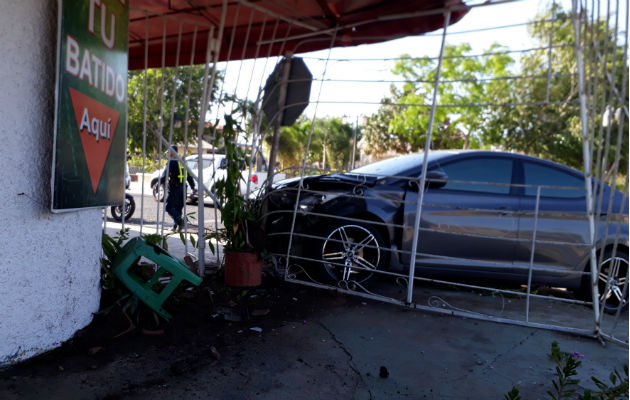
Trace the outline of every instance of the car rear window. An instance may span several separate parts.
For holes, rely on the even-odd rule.
[[[585,196],[584,179],[556,168],[526,161],[523,165],[524,171],[524,184],[530,185],[525,187],[525,196],[537,196],[537,186],[543,186],[541,189],[541,196],[545,197],[568,198],[581,198]]]

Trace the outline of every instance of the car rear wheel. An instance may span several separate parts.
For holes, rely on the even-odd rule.
[[[384,264],[384,242],[380,234],[373,228],[368,225],[349,223],[335,226],[327,231],[324,237],[320,255],[324,268],[329,276],[336,282],[342,281],[359,283],[364,282],[372,277],[373,271],[381,269]]]
[[[623,253],[619,249],[613,257],[612,250],[608,250],[604,255],[602,263],[599,268],[598,283],[600,298],[600,302],[605,301],[604,306],[604,311],[611,313],[615,313],[619,307],[623,307],[627,304],[628,296],[628,280],[627,276],[628,272],[628,255]]]

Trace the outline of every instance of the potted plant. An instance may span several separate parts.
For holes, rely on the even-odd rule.
[[[246,152],[238,146],[237,141],[240,128],[235,120],[230,115],[226,115],[223,131],[217,133],[217,138],[224,141],[227,176],[216,183],[216,196],[221,213],[221,220],[224,227],[215,235],[224,242],[224,248],[225,260],[224,264],[225,282],[231,286],[256,286],[260,284],[262,272],[262,264],[256,251],[250,240],[251,231],[255,229],[257,218],[257,207],[255,202],[245,198],[240,193],[240,181],[242,177],[242,171],[246,169],[248,165]]]

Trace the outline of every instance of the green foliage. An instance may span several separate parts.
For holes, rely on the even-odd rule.
[[[471,57],[472,49],[468,43],[445,46],[438,97],[437,101],[450,107],[438,107],[435,112],[435,121],[433,133],[433,148],[474,148],[479,146],[478,138],[487,131],[483,121],[488,118],[491,112],[488,108],[478,105],[496,101],[496,97],[505,97],[509,91],[509,85],[503,80],[491,80],[487,78],[503,78],[509,74],[509,68],[515,61],[505,53],[506,48],[498,44],[493,44],[486,52],[490,55],[483,57]],[[394,74],[400,76],[406,81],[400,88],[391,87],[392,98],[382,100],[381,110],[368,121],[366,138],[371,147],[382,149],[390,146],[397,150],[415,151],[424,147],[430,118],[431,105],[437,69],[437,60],[428,58],[413,58],[404,54],[392,70]]]
[[[629,382],[628,375],[628,365],[624,366],[625,377],[620,374],[615,368],[609,377],[610,384],[604,382],[594,377],[590,377],[599,390],[595,392],[586,389],[582,394],[578,393],[579,384],[580,380],[575,377],[584,357],[578,353],[571,354],[561,351],[558,343],[554,341],[551,346],[551,351],[548,355],[548,359],[555,364],[555,378],[552,382],[553,390],[546,391],[552,400],[568,400],[572,399],[585,400],[590,400],[595,399],[599,400],[628,399]],[[521,400],[520,391],[517,387],[513,387],[503,398],[507,400]]]
[[[160,164],[158,159],[155,160],[149,157],[145,157],[144,161],[142,156],[131,155],[128,159],[127,162],[130,169],[133,168],[133,171],[141,172],[144,165],[144,173],[151,173],[165,166],[168,160],[165,158],[162,159]]]
[[[613,399],[628,398],[629,385],[628,374],[628,365],[623,366],[625,377],[624,377],[615,369],[609,376],[610,385],[594,377],[590,377],[598,388],[600,392],[595,395],[598,397],[592,397],[590,398],[605,399]],[[588,399],[585,397],[579,399],[583,400]]]
[[[103,231],[102,236],[103,255],[101,258],[101,285],[102,295],[101,308],[98,314],[107,314],[117,305],[121,307],[122,312],[129,318],[135,317],[136,321],[139,319],[140,305],[141,304],[137,296],[130,292],[128,288],[113,274],[113,262],[129,237],[129,228],[125,228],[112,237]],[[158,234],[150,234],[142,236],[147,242],[161,246],[166,249],[166,237]],[[158,323],[159,315],[152,311],[154,320]],[[103,301],[106,296],[107,300]]]
[[[513,387],[504,397],[505,400],[522,400],[522,397],[520,396],[520,392],[518,388],[517,387]]]
[[[369,117],[364,128],[364,139],[369,145],[363,150],[366,154],[378,157],[383,155],[390,151],[398,153],[404,153],[412,151],[412,147],[410,143],[400,137],[390,130],[390,123],[394,118],[395,109],[390,98],[385,98],[381,100],[381,105],[376,113]]]
[[[583,165],[579,93],[573,26],[570,14],[556,5],[536,17],[528,32],[535,43],[534,50],[522,52],[516,60],[509,55],[505,46],[495,43],[481,55],[473,56],[470,45],[466,43],[445,46],[437,104],[450,106],[436,108],[432,145],[432,149],[453,148],[499,147],[549,159],[580,169]],[[400,152],[409,152],[424,148],[437,69],[437,60],[428,58],[412,58],[404,54],[392,71],[406,82],[400,86],[392,86],[391,95],[381,101],[381,106],[377,114],[371,116],[365,129],[368,152],[372,154],[382,154],[390,149]],[[590,45],[582,46],[587,77],[597,77],[599,84],[595,88],[595,82],[586,82],[590,85],[587,102],[596,116],[589,129],[596,134],[595,149],[602,161],[596,170],[607,180],[615,181],[614,172],[625,175],[628,169],[628,119],[624,117],[624,126],[619,127],[619,120],[612,118],[608,127],[603,127],[604,104],[613,104],[613,111],[628,104],[628,92],[622,100],[616,97],[605,82],[603,63],[610,80],[618,84],[629,68],[624,62],[624,46],[620,46],[615,33],[602,18],[592,26],[583,27],[581,34]],[[620,169],[615,171],[613,161],[618,150],[621,156]],[[603,151],[606,135],[611,137],[609,152]],[[550,35],[554,39],[551,56],[548,50]],[[617,139],[620,127],[623,134],[620,144]],[[594,63],[598,56],[603,60]]]
[[[161,131],[164,136],[168,138],[171,121],[171,110],[173,110],[173,142],[184,142],[186,131],[189,139],[196,136],[203,90],[204,65],[182,66],[177,68],[151,69],[135,71],[129,71],[128,78],[128,150],[132,153],[142,150],[145,97],[145,80],[146,82],[146,100],[147,122]],[[146,145],[147,153],[156,155],[159,148],[159,139],[147,129],[147,140]],[[218,76],[214,83],[213,94],[217,91],[222,76]],[[209,101],[214,101],[214,95]],[[189,93],[189,79],[191,83]],[[173,94],[176,95],[173,103]]]
[[[225,147],[226,167],[226,177],[216,183],[216,196],[218,200],[218,206],[221,210],[221,219],[224,227],[218,232],[217,237],[226,241],[226,247],[233,250],[246,250],[250,249],[247,235],[248,225],[256,221],[257,217],[253,202],[246,200],[240,193],[240,182],[243,178],[241,172],[247,168],[248,160],[246,152],[237,145],[237,139],[241,129],[236,120],[230,115],[225,115],[225,124],[223,130],[218,132],[218,140],[223,141]]]
[[[319,163],[322,169],[341,170],[347,168],[350,164],[354,139],[354,128],[351,124],[345,123],[339,118],[317,118],[313,121],[301,117],[291,126],[282,128],[281,133],[278,152],[281,161],[285,168],[297,165],[302,165],[309,135],[312,129],[311,143],[306,164]],[[268,135],[265,139],[266,145],[271,145],[272,137]],[[357,141],[360,141],[360,132],[357,136]]]
[[[110,236],[103,232],[102,237],[103,256],[101,258],[101,286],[102,290],[109,290],[118,298],[130,292],[114,274],[113,275],[112,267],[113,260],[120,251],[123,245],[129,237],[129,228],[122,229],[116,236]]]
[[[575,395],[579,379],[574,378],[577,374],[577,370],[581,363],[578,356],[562,353],[559,349],[557,342],[553,342],[551,353],[548,355],[550,360],[556,363],[555,369],[556,373],[556,379],[552,381],[554,389],[547,392],[552,400],[566,400],[570,399]]]
[[[529,29],[529,34],[541,49],[523,54],[519,61],[522,70],[518,73],[531,77],[512,81],[509,93],[499,99],[502,103],[523,105],[497,108],[486,122],[488,130],[483,136],[484,141],[529,154],[535,155],[581,169],[583,165],[582,146],[582,131],[579,104],[579,92],[572,20],[569,12],[565,12],[556,7],[536,16],[538,22]],[[616,64],[615,82],[621,82],[623,71],[628,69],[623,63],[623,48],[617,48],[612,32],[606,29],[606,23],[602,20],[590,28],[599,40],[598,46],[583,47],[585,60],[592,59],[597,51],[608,54],[608,71]],[[615,149],[620,146],[622,159],[620,164],[622,173],[627,172],[628,158],[628,136],[626,132],[621,144],[612,139],[612,146],[603,166],[604,170],[610,171]],[[601,108],[606,96],[601,86],[588,97],[587,102]],[[549,59],[548,44],[553,29],[553,49],[551,55],[551,66],[553,73],[548,87],[547,82]],[[602,128],[600,116],[593,127],[597,133]],[[618,126],[616,122],[611,127],[612,136],[616,136]],[[601,75],[601,71],[587,71],[587,76]],[[627,93],[623,103],[628,104]],[[554,22],[549,22],[555,12]],[[587,61],[585,67],[590,68]],[[603,143],[595,143],[601,147]]]

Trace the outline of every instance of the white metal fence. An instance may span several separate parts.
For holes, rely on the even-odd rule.
[[[352,51],[332,50],[303,56],[314,75],[310,104],[305,113],[312,121],[300,165],[294,166],[300,183],[282,190],[291,201],[288,206],[260,217],[266,222],[283,217],[291,222],[283,229],[269,232],[269,264],[290,282],[325,288],[433,312],[557,330],[602,338],[627,344],[628,239],[627,122],[627,28],[628,2],[574,2],[570,4],[552,3],[544,17],[518,19],[518,4],[542,8],[535,2],[500,2],[471,4],[467,17],[478,23],[459,29],[460,23],[450,26],[451,9],[435,11],[444,17],[444,29],[410,41],[419,48],[406,48],[407,58],[434,66],[431,75],[402,79],[388,73],[401,58],[378,55],[351,57]],[[197,126],[189,126],[192,69],[187,81],[173,75],[170,83],[162,66],[162,77],[151,90],[150,69],[143,70],[143,155],[147,155],[146,138],[158,138],[157,155],[176,142],[172,133],[183,123],[185,149],[192,139],[201,153],[203,139],[216,146],[213,128],[221,125],[222,113],[234,113],[239,103],[233,99],[248,100],[251,113],[238,115],[248,134],[241,139],[250,148],[262,148],[264,132],[261,115],[263,88],[268,75],[279,60],[268,55],[272,45],[283,45],[296,38],[264,29],[267,13],[245,1],[228,15],[225,6],[220,26],[206,26],[162,16],[163,23],[180,23],[179,31],[206,36],[207,54],[202,81]],[[464,204],[451,203],[427,189],[429,181],[430,159],[444,126],[473,109],[482,117],[506,109],[503,133],[508,140],[527,133],[529,126],[514,116],[522,109],[537,110],[528,114],[542,118],[555,115],[575,115],[580,120],[555,133],[555,141],[576,140],[582,145],[584,184],[537,184],[449,179],[448,184],[477,188],[469,192],[507,193],[515,203],[502,208],[471,202]],[[366,174],[343,189],[325,189],[308,183],[314,130],[319,117],[341,111],[358,125],[359,117],[376,113],[384,104],[369,92],[380,93],[390,85],[400,91],[407,84],[432,86],[417,102],[402,101],[385,104],[390,110],[405,110],[427,120],[423,130],[411,133],[424,138],[415,176],[390,176]],[[217,63],[219,50],[211,46],[225,38],[231,54],[235,33],[223,28],[225,19],[237,18],[240,12],[264,24],[258,36],[245,38],[256,43],[256,59],[236,61]],[[194,240],[220,228],[218,208],[208,209],[199,201],[192,229],[187,222],[184,234],[187,253],[197,253],[199,273],[204,271],[206,253],[203,240]],[[531,55],[517,60],[511,71],[501,74],[451,76],[451,66],[507,55]],[[399,213],[396,218],[384,219],[366,210],[323,214],[302,200],[330,196],[340,204],[380,204]],[[515,90],[501,101],[461,96],[464,85],[495,81]],[[555,276],[584,283],[582,292],[592,292],[591,298],[577,296],[578,291],[544,285],[544,276]],[[469,273],[427,274],[426,264],[476,268],[490,278],[481,280]],[[523,47],[511,42],[485,51],[486,43],[514,40],[529,30],[545,38],[544,43]],[[380,193],[366,180],[374,177],[380,182],[400,180],[404,196]],[[548,198],[580,199],[583,213],[563,209],[562,201],[550,209]],[[499,243],[514,246],[513,259],[500,254],[490,259],[474,258],[478,253],[505,253],[505,248],[478,249]],[[154,232],[164,233],[168,218],[158,201]],[[462,45],[464,37],[474,47],[466,54],[446,54],[449,45]],[[153,199],[140,195],[140,233],[146,232],[145,203]],[[518,82],[538,81],[537,92],[518,92]],[[177,69],[192,65],[194,59],[180,60],[180,46],[177,40]],[[184,121],[175,121],[177,101],[183,101]],[[161,95],[157,109],[150,109],[149,92]],[[453,240],[433,248],[427,240],[436,238]],[[201,166],[191,173],[201,182],[205,182]],[[461,133],[467,142],[476,138],[472,129]],[[176,87],[188,87],[184,98],[178,100]],[[170,110],[164,106],[166,93],[171,93]],[[499,227],[509,219],[512,231]],[[509,24],[496,17],[510,14]],[[149,114],[158,114],[157,124],[150,121]],[[303,221],[320,221],[315,229]],[[580,253],[587,262],[574,263]],[[280,53],[300,52],[299,46]],[[330,34],[330,43],[336,42],[334,29]],[[557,262],[543,262],[550,254]],[[606,307],[617,300],[622,307]],[[535,155],[542,147],[531,145]],[[214,216],[209,224],[206,219],[207,212]],[[510,282],[501,279],[507,270]],[[348,240],[352,231],[357,241]],[[563,81],[568,87],[557,90]],[[441,90],[448,87],[451,97]]]

